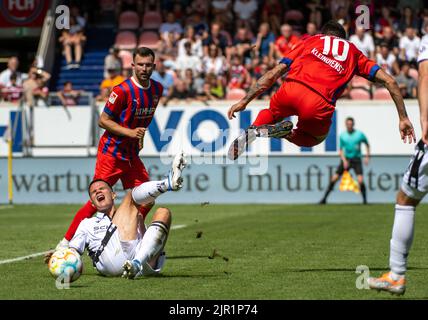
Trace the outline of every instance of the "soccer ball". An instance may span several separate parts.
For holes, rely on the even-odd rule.
[[[72,282],[77,280],[80,276],[83,268],[83,264],[79,254],[73,249],[67,248],[65,249],[61,249],[54,252],[49,261],[48,266],[50,272],[52,276],[56,279],[61,278],[68,282]]]

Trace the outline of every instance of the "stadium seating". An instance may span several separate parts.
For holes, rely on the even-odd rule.
[[[376,100],[390,100],[391,98],[391,97],[388,90],[385,88],[376,88],[373,93],[373,99]]]
[[[99,3],[100,7],[102,11],[113,11],[115,8],[115,0],[100,0]]]
[[[350,91],[350,95],[351,99],[356,100],[370,100],[370,94],[367,90],[360,88],[356,88],[351,90]]]
[[[136,36],[133,32],[129,31],[120,31],[116,36],[115,42],[115,46],[119,48],[120,49],[134,49],[137,45],[137,40]]]
[[[138,44],[138,46],[144,46],[152,49],[156,49],[157,48],[157,44],[159,40],[159,36],[156,32],[152,31],[143,31],[139,37]]]
[[[409,75],[414,79],[417,81],[418,81],[418,70],[414,69],[415,68],[410,68],[409,71]]]
[[[242,89],[236,88],[234,89],[232,89],[227,92],[226,97],[227,100],[239,100],[246,96],[246,91]]]
[[[122,59],[123,69],[129,69],[132,67],[131,64],[133,60],[133,55],[130,51],[126,50],[121,50],[119,53],[119,57]]]
[[[118,26],[119,30],[136,30],[139,28],[140,24],[140,20],[138,14],[134,11],[125,11],[120,14]]]
[[[156,11],[149,11],[144,14],[142,21],[142,26],[143,30],[158,30],[162,23],[162,17],[160,13]]]

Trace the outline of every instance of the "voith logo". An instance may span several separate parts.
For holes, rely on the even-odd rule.
[[[44,4],[42,0],[0,0],[0,10],[5,19],[10,23],[21,25],[27,24],[32,22],[37,19],[43,10]]]

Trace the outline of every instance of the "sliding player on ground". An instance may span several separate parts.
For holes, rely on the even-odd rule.
[[[80,224],[75,234],[69,243],[69,247],[82,254],[86,247],[97,271],[106,276],[122,276],[130,279],[134,279],[143,276],[158,274],[161,270],[165,261],[165,254],[163,250],[166,242],[171,223],[171,211],[164,207],[158,208],[153,216],[152,223],[146,228],[139,212],[139,208],[153,203],[158,196],[169,190],[177,191],[182,188],[182,171],[187,164],[183,154],[179,152],[174,159],[170,173],[170,177],[164,180],[146,182],[134,188],[126,194],[120,206],[116,209],[114,205],[115,194],[107,181],[100,179],[96,179],[91,182],[88,188],[89,197],[97,212],[95,217],[84,219]]]

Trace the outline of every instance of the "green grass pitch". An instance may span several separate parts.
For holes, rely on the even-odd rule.
[[[97,274],[85,253],[84,260],[84,274],[66,290],[58,290],[41,257],[0,265],[0,299],[215,299],[410,299],[428,299],[428,255],[426,249],[428,242],[428,205],[422,205],[417,209],[415,238],[409,258],[408,287],[403,298],[356,288],[357,266],[364,265],[369,267],[372,275],[378,276],[388,268],[389,244],[394,213],[392,204],[380,205],[325,205],[170,205],[173,215],[173,225],[186,225],[186,227],[171,231],[166,248],[168,258],[161,276],[132,281],[120,278],[106,278]],[[28,255],[53,248],[64,233],[78,206],[68,205],[16,205],[12,207],[0,207],[0,261]]]

